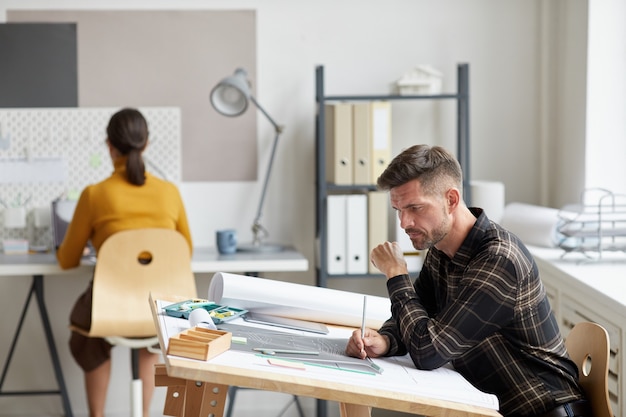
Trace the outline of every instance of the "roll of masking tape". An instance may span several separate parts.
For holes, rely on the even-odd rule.
[[[196,308],[190,312],[188,319],[189,321],[190,327],[201,327],[210,329],[217,330],[217,329],[208,311],[202,308]]]

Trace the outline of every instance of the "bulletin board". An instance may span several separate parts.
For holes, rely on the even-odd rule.
[[[0,107],[10,108],[31,107],[76,107],[78,103],[76,25],[72,23],[2,23],[0,27],[0,93]]]
[[[6,10],[7,22],[74,23],[77,31],[78,59],[78,107],[169,106],[180,107],[182,128],[182,180],[188,182],[219,181],[253,181],[257,179],[257,113],[253,107],[240,117],[232,118],[221,115],[212,108],[209,99],[210,90],[222,79],[232,74],[237,67],[246,68],[254,95],[256,86],[256,13],[252,10]]]
[[[40,109],[0,109],[0,197],[3,206],[24,206],[27,214],[26,228],[8,229],[4,227],[4,210],[0,208],[0,235],[3,239],[12,238],[28,239],[31,245],[51,247],[52,235],[50,226],[35,227],[35,211],[42,210],[48,217],[51,203],[56,198],[76,198],[86,186],[103,180],[111,175],[113,168],[106,144],[106,127],[111,115],[120,108],[44,108]],[[147,121],[150,134],[149,144],[143,155],[147,170],[155,175],[176,183],[181,180],[181,113],[179,108],[162,108],[138,107]]]

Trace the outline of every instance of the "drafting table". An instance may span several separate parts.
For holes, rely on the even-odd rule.
[[[423,373],[433,372],[425,377],[430,383],[422,384],[415,380],[413,375],[403,376],[392,358],[377,358],[384,369],[382,374],[363,375],[339,370],[313,367],[305,370],[269,365],[263,357],[253,352],[248,353],[233,348],[207,361],[188,359],[167,354],[168,335],[175,332],[177,326],[172,326],[170,318],[162,313],[163,303],[180,301],[153,294],[150,302],[165,360],[165,365],[157,365],[155,372],[157,386],[168,386],[164,415],[191,417],[211,415],[222,417],[229,386],[234,386],[279,392],[339,402],[342,417],[369,417],[372,407],[436,417],[454,416],[467,417],[499,417],[495,397],[476,390],[456,372],[451,370],[424,371],[412,370]],[[455,386],[464,391],[456,396],[449,391],[455,391]],[[434,392],[433,386],[445,388]],[[404,378],[401,384],[396,378]]]
[[[57,276],[74,274],[91,276],[95,264],[93,260],[85,259],[78,268],[64,270],[59,267],[54,253],[15,255],[0,254],[0,277],[31,277],[32,283],[26,299],[0,379],[0,396],[43,395],[61,395],[62,403],[65,417],[73,417],[72,411],[64,378],[50,323],[44,295],[44,276]],[[30,302],[33,296],[35,296],[41,319],[59,390],[35,391],[3,391],[3,387],[16,344],[19,337]],[[291,248],[275,253],[238,253],[231,255],[221,255],[213,248],[194,248],[192,260],[192,269],[193,273],[230,272],[245,272],[249,274],[256,274],[260,272],[281,271],[306,271],[308,267],[308,261],[302,254]]]

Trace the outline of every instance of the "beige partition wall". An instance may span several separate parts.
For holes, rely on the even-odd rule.
[[[163,106],[181,107],[182,124],[182,181],[247,181],[257,179],[256,112],[252,109],[238,118],[229,118],[218,114],[210,105],[209,94],[212,87],[222,78],[233,73],[236,67],[246,67],[254,90],[256,74],[256,16],[254,11],[130,11],[24,10],[8,10],[7,22],[75,22],[77,26],[78,58],[78,101],[80,107]],[[167,138],[153,138],[160,141]]]

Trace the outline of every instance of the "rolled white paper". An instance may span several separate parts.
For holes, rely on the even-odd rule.
[[[470,180],[471,194],[471,206],[482,208],[489,219],[497,223],[500,223],[504,212],[505,204],[505,187],[502,182],[492,181]]]
[[[208,311],[202,308],[197,308],[192,310],[189,314],[188,318],[190,327],[194,327],[198,326],[214,330],[218,330],[217,329]]]
[[[360,328],[362,319],[364,294],[306,285],[221,272],[217,272],[213,276],[209,286],[208,299],[216,303],[249,310],[260,313],[317,322]],[[366,327],[377,329],[391,316],[390,303],[389,298],[367,295]]]
[[[557,230],[559,219],[558,215],[559,210],[552,208],[521,203],[510,203],[505,208],[503,216],[500,224],[505,228],[519,237],[525,244],[543,247],[557,247],[560,239],[560,235]]]

